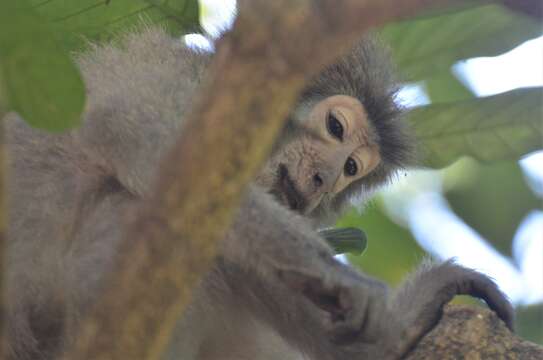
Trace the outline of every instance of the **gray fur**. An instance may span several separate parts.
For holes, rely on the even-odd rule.
[[[175,140],[182,126],[183,114],[189,106],[211,56],[191,51],[155,27],[124,36],[116,45],[96,46],[78,59],[87,86],[88,100],[82,127],[64,134],[50,134],[28,127],[15,113],[6,117],[9,172],[8,179],[8,318],[9,360],[55,359],[75,337],[80,320],[100,292],[102,279],[110,271],[119,241],[124,217],[148,197],[161,156]],[[303,359],[325,360],[354,359],[395,359],[404,353],[437,322],[442,305],[456,293],[467,293],[482,297],[510,324],[511,308],[492,282],[482,275],[450,263],[426,269],[391,297],[385,285],[335,261],[331,250],[315,232],[312,223],[282,206],[266,190],[253,184],[248,190],[234,224],[221,244],[220,256],[214,269],[204,280],[177,329],[165,358],[189,360]],[[375,43],[365,42],[352,54],[327,70],[308,87],[300,102],[305,103],[317,96],[342,93],[355,94],[366,104],[381,147],[385,152],[385,163],[363,185],[363,192],[384,181],[409,158],[409,142],[405,142],[392,99],[392,81],[381,70],[381,60],[372,59]],[[349,188],[332,210],[337,209],[355,189]],[[469,287],[462,282],[469,278]]]

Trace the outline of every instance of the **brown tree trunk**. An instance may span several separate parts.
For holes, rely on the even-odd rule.
[[[543,347],[523,340],[508,330],[502,321],[498,319],[494,313],[486,308],[471,306],[454,306],[450,305],[445,308],[444,316],[436,328],[423,338],[406,360],[515,360],[538,360],[543,359]]]

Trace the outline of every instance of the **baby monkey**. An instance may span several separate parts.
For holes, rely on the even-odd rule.
[[[511,305],[488,277],[450,262],[422,268],[396,291],[389,291],[386,285],[334,260],[333,252],[316,230],[334,221],[352,196],[366,197],[377,187],[387,182],[395,172],[409,164],[413,141],[408,135],[394,99],[396,87],[387,55],[373,38],[365,38],[349,53],[315,77],[305,88],[270,156],[246,194],[233,225],[222,241],[217,262],[196,290],[191,303],[178,324],[165,358],[186,360],[303,359],[323,360],[396,359],[405,355],[416,342],[438,322],[443,305],[458,293],[481,297],[511,328],[512,312]],[[147,28],[123,37],[115,44],[96,46],[77,58],[87,86],[88,102],[82,127],[59,135],[30,128],[15,114],[7,115],[8,179],[8,301],[7,310],[9,359],[54,359],[60,357],[77,336],[79,322],[102,291],[102,284],[116,260],[126,215],[145,202],[154,183],[160,158],[171,146],[182,130],[183,118],[206,71],[211,55],[191,50],[159,28]]]

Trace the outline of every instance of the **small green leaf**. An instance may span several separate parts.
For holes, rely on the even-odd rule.
[[[84,48],[88,40],[95,41],[108,41],[121,31],[129,30],[142,24],[161,24],[174,35],[199,30],[199,6],[197,0],[72,0],[68,1],[54,0],[30,0],[37,12],[53,25],[57,32],[61,37],[62,44],[68,49],[73,50]]]
[[[419,80],[439,71],[448,70],[453,64],[462,59],[485,56],[496,56],[511,49],[524,41],[541,35],[541,26],[535,19],[509,10],[499,5],[488,5],[469,8],[463,11],[453,12],[437,16],[421,18],[415,20],[390,24],[381,31],[382,38],[390,44],[395,60],[403,74],[411,80]]]
[[[84,86],[79,72],[67,53],[59,46],[51,29],[29,6],[26,0],[0,0],[0,79],[3,83],[8,108],[17,111],[27,122],[36,127],[57,131],[78,125],[85,100]]]
[[[350,253],[355,255],[359,255],[363,253],[367,246],[367,238],[365,233],[360,229],[352,227],[347,228],[333,228],[321,230],[318,232],[336,252],[338,254]]]
[[[516,159],[531,152],[542,148],[543,130],[541,123],[541,103],[543,96],[543,87],[519,89],[493,96],[463,101],[430,105],[413,109],[410,114],[410,120],[423,152],[424,164],[431,167],[444,167],[463,156],[471,156],[477,160],[490,162],[499,160]]]

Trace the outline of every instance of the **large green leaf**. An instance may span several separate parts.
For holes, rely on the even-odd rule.
[[[470,99],[475,97],[473,93],[463,85],[449,69],[438,72],[432,75],[425,80],[424,85],[427,94],[432,104],[433,103],[452,102]]]
[[[415,133],[420,143],[425,165],[432,167],[444,167],[462,156],[470,156],[482,161],[492,161],[510,159],[516,159],[528,153],[542,148],[543,128],[541,124],[542,119],[541,104],[543,97],[542,87],[519,89],[493,96],[463,101],[430,105],[413,109],[410,115],[410,119]]]
[[[28,122],[34,126],[51,130],[61,130],[76,125],[79,121],[84,104],[84,85],[77,69],[66,52],[58,44],[49,26],[43,23],[35,13],[30,9],[26,0],[0,0],[0,79],[2,83],[1,87],[5,89],[8,108],[19,112]]]
[[[89,40],[105,40],[118,31],[133,27],[145,20],[146,24],[159,23],[175,34],[198,28],[199,7],[197,0],[22,0],[13,1],[0,0],[0,104],[3,111],[11,109],[20,113],[31,125],[52,130],[60,130],[76,125],[79,121],[84,103],[84,87],[79,72],[65,50],[80,49]]]
[[[401,70],[409,79],[420,80],[437,71],[448,69],[457,61],[463,59],[484,56],[495,56],[509,50],[525,40],[541,35],[542,31],[540,24],[534,19],[518,13],[513,12],[499,5],[488,5],[470,8],[465,10],[388,25],[381,32],[382,37],[390,44],[395,59]]]
[[[199,20],[199,5],[197,0],[58,0],[30,0],[35,9],[62,34],[63,44],[70,49],[78,49],[86,44],[85,39],[96,41],[102,41],[111,38],[115,33],[135,26],[143,21],[149,24],[160,24],[175,34],[198,30]]]

